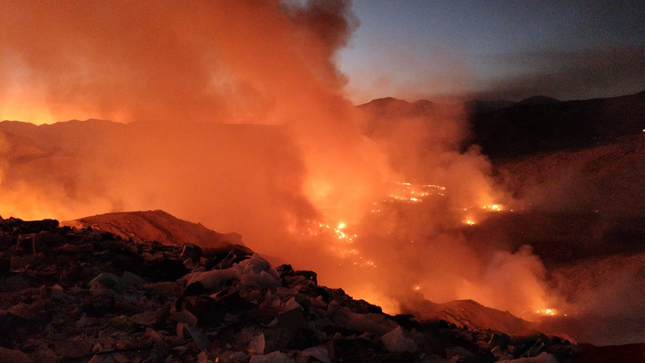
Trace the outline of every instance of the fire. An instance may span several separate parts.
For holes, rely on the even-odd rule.
[[[552,308],[547,308],[545,309],[541,309],[536,311],[536,314],[539,314],[545,316],[554,316],[558,314],[558,312],[556,309]]]
[[[499,204],[493,204],[491,205],[485,205],[481,208],[484,209],[488,209],[486,210],[494,211],[498,212],[503,210],[503,205]]]
[[[326,221],[307,221],[304,229],[300,230],[292,225],[288,230],[291,234],[299,234],[306,237],[326,236],[330,236],[334,242],[330,244],[330,250],[336,254],[340,259],[357,258],[352,264],[359,267],[378,267],[373,261],[361,261],[363,258],[359,250],[351,246],[358,237],[358,234],[348,232],[348,225],[344,220],[337,223],[330,223]],[[444,191],[447,189],[442,186],[431,184],[423,184],[417,185],[407,182],[394,182],[390,195],[383,202],[423,203],[425,197],[433,195],[445,197]],[[381,213],[380,202],[373,202],[372,205],[371,213]]]
[[[307,220],[304,227],[298,228],[295,224],[291,224],[287,229],[289,233],[303,237],[308,239],[317,237],[328,238],[329,244],[329,250],[335,254],[338,258],[343,259],[352,258],[352,264],[359,267],[378,267],[373,261],[367,261],[363,263],[361,253],[358,249],[353,246],[356,238],[358,238],[358,234],[354,234],[347,231],[348,225],[342,221],[336,224],[331,224],[318,221]]]
[[[359,236],[355,233],[351,233],[348,223],[344,219],[334,223],[323,221],[307,221],[304,231],[293,228],[288,229],[290,233],[307,237],[326,236],[330,238],[329,250],[342,260],[350,259],[349,264],[358,267],[377,267],[373,261],[363,261],[364,256],[354,243]],[[391,188],[385,199],[372,203],[371,213],[380,213],[388,203],[420,204],[432,197],[446,197],[446,187],[434,184],[415,184],[408,182],[393,182]],[[468,213],[461,222],[468,226],[474,226],[481,217],[482,210],[499,212],[504,209],[503,204],[482,205],[481,209],[474,206],[457,209]],[[413,286],[414,291],[419,291],[422,286]]]
[[[432,195],[445,196],[444,192],[446,188],[438,185],[431,184],[417,185],[407,182],[395,182],[391,192],[389,196],[392,200],[416,203],[423,202],[423,198]]]
[[[52,124],[57,121],[56,116],[36,103],[23,101],[12,105],[10,100],[9,102],[5,102],[5,106],[0,106],[0,120],[15,120],[28,121],[35,124]]]

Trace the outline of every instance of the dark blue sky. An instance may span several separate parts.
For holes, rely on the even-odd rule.
[[[613,96],[645,90],[645,1],[557,1],[503,0],[471,1],[447,0],[354,0],[353,9],[360,23],[348,47],[339,54],[339,66],[349,79],[348,92],[355,102],[362,102],[379,97],[392,96],[410,99],[452,97],[496,99],[503,98],[516,100],[537,94],[543,94],[562,99],[575,99]]]

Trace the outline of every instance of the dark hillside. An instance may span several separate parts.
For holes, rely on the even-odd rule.
[[[637,94],[613,98],[531,104],[518,104],[491,112],[471,115],[473,137],[472,142],[481,145],[483,153],[494,159],[501,158],[511,158],[523,155],[568,149],[582,148],[596,145],[617,137],[641,133],[645,127],[645,91]]]

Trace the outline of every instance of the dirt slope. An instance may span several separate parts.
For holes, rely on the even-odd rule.
[[[91,227],[117,235],[127,240],[131,238],[134,242],[157,241],[165,245],[177,245],[192,244],[204,247],[217,247],[224,244],[242,244],[242,236],[236,233],[222,234],[211,230],[198,223],[194,223],[179,219],[161,210],[149,211],[108,213],[61,223],[65,225],[79,227]]]

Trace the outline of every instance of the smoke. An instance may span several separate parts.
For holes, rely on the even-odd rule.
[[[439,302],[457,298],[479,298],[491,306],[519,311],[542,294],[540,263],[527,251],[497,253],[469,245],[464,236],[464,218],[485,218],[480,207],[503,201],[504,196],[495,191],[489,162],[476,148],[462,149],[469,130],[461,105],[404,104],[353,106],[343,94],[346,80],[335,65],[335,53],[347,43],[358,24],[348,1],[315,0],[306,2],[258,1],[6,1],[0,4],[0,117],[36,122],[92,117],[128,123],[119,124],[96,120],[39,126],[5,123],[0,144],[0,214],[31,218],[51,217],[68,219],[112,211],[159,209],[223,232],[239,232],[253,249],[319,271],[321,283],[339,287],[396,311],[398,302],[417,292]],[[422,203],[383,202],[395,182],[442,186]],[[513,290],[512,298],[506,297],[513,276],[521,277],[516,283],[529,282],[530,289]],[[345,233],[334,227],[341,222],[348,224]]]
[[[38,103],[40,111],[29,114],[44,115],[55,114],[57,119],[91,117],[122,121],[163,120],[177,122],[212,122],[287,125],[303,154],[308,176],[304,186],[308,195],[319,207],[332,208],[351,195],[356,195],[355,205],[371,191],[368,186],[383,178],[378,155],[359,132],[352,105],[341,94],[345,80],[334,65],[335,52],[346,43],[357,22],[346,1],[310,1],[304,4],[277,1],[263,2],[198,1],[172,2],[100,2],[58,1],[30,3],[9,1],[2,4],[0,19],[3,36],[0,44],[1,78],[0,95],[7,100],[3,109],[13,108],[14,114],[5,111],[3,118],[20,116],[22,111]]]

